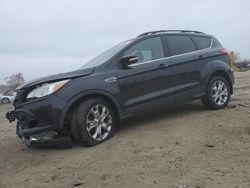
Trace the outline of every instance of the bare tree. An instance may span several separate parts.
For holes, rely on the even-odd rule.
[[[13,93],[16,89],[16,88],[23,84],[24,82],[25,81],[23,76],[22,73],[17,73],[5,78],[6,85],[8,86],[9,90],[11,90]]]
[[[5,85],[0,84],[0,94],[4,94],[5,92],[9,90],[9,88]]]

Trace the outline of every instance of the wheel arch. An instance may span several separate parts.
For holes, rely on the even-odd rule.
[[[225,78],[228,82],[230,87],[230,94],[233,94],[233,84],[231,80],[229,75],[226,70],[221,69],[217,69],[210,73],[207,79],[205,85],[205,87],[206,89],[209,81],[209,79],[210,81],[212,77],[217,76],[221,76]]]
[[[70,123],[68,122],[70,117],[71,117],[72,113],[76,106],[80,104],[81,102],[90,98],[101,98],[108,102],[114,109],[115,116],[116,121],[116,125],[118,126],[122,124],[122,114],[120,106],[116,99],[109,93],[105,91],[97,90],[91,90],[93,91],[89,91],[78,94],[71,99],[64,108],[61,116],[59,122],[59,128],[65,128],[63,127],[69,128]]]

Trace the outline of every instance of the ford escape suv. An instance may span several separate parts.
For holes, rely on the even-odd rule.
[[[215,37],[201,32],[185,30],[163,30],[144,33],[133,39],[119,44],[108,50],[82,66],[81,68],[75,71],[66,73],[49,76],[26,83],[17,89],[17,95],[13,103],[15,109],[5,115],[10,122],[17,120],[16,132],[19,137],[26,141],[28,145],[43,143],[49,143],[59,142],[65,138],[73,139],[79,145],[93,146],[105,141],[113,136],[115,128],[122,123],[125,118],[129,118],[171,107],[195,100],[200,99],[205,106],[211,109],[222,109],[228,104],[233,90],[234,79],[229,56],[227,51]]]

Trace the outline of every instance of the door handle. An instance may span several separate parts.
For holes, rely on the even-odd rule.
[[[206,57],[203,55],[201,55],[197,58],[200,60],[204,60]]]
[[[170,65],[165,64],[161,64],[158,66],[162,69],[166,68]]]

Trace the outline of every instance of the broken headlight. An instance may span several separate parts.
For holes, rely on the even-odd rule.
[[[63,87],[64,85],[70,81],[71,80],[62,80],[64,81],[60,81],[52,83],[46,83],[39,86],[34,89],[28,94],[26,98],[28,99],[33,98],[38,98],[46,96],[54,93]]]

